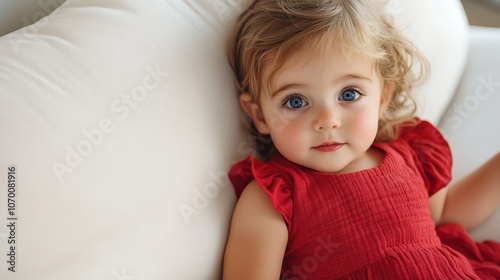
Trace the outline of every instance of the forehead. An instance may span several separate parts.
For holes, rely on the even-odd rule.
[[[304,79],[309,76],[311,70],[316,70],[327,75],[349,75],[367,77],[373,77],[378,75],[375,65],[375,60],[367,55],[359,51],[350,49],[326,51],[319,51],[306,47],[295,52],[284,58],[281,64],[277,65],[270,65],[268,71],[270,86],[270,92],[273,92],[284,83],[292,82],[288,80]]]
[[[275,72],[278,74],[284,72],[293,70],[297,71],[311,66],[311,65],[318,66],[325,66],[329,64],[337,65],[345,69],[349,69],[366,72],[373,72],[375,61],[367,55],[354,49],[333,49],[329,51],[320,51],[306,47],[295,52],[283,59],[281,65],[275,65]]]

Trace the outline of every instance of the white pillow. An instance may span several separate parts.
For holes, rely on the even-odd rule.
[[[460,1],[452,0],[428,1],[412,1],[390,0],[392,9],[395,14],[395,20],[409,38],[413,39],[416,46],[424,53],[431,65],[429,80],[421,87],[415,90],[416,96],[420,105],[419,116],[437,125],[453,96],[466,63],[468,44],[468,24],[466,16]]]
[[[223,0],[212,1],[198,0],[177,1],[69,0],[40,22],[0,38],[0,129],[0,162],[1,200],[5,202],[9,191],[6,186],[9,165],[16,168],[15,210],[16,226],[12,236],[16,239],[15,254],[16,274],[6,270],[11,265],[4,261],[0,271],[0,279],[182,279],[220,279],[222,256],[235,198],[226,174],[231,164],[249,153],[250,142],[240,125],[237,97],[231,72],[226,61],[224,38],[234,16],[240,12],[247,1]],[[418,2],[407,0],[392,6],[396,15],[415,36],[426,52],[441,52],[446,55],[438,59],[440,65],[434,72],[444,83],[428,86],[429,93],[441,93],[432,115],[435,122],[451,95],[460,72],[465,54],[464,33],[459,27],[457,37],[449,38],[440,34],[459,17],[440,12],[441,5],[428,0]],[[5,226],[0,228],[0,244],[4,257],[10,252],[10,230]],[[1,203],[0,220],[7,220],[7,204]],[[459,1],[448,0],[454,8],[459,6]]]
[[[201,279],[216,278],[220,271],[223,248],[235,199],[225,175],[232,161],[240,158],[237,147],[243,138],[238,117],[238,106],[230,69],[226,61],[223,38],[230,15],[237,12],[231,3],[216,3],[209,1],[125,1],[69,0],[41,22],[0,38],[0,89],[0,126],[2,130],[0,141],[1,181],[6,182],[7,166],[16,165],[17,184],[15,213],[18,218],[16,232],[16,274],[9,272],[5,260],[1,264],[0,279],[61,279],[121,279],[117,275],[134,276],[138,279]],[[3,225],[0,229],[2,252],[7,252],[6,239],[10,234]],[[7,205],[1,202],[0,220],[6,221]],[[6,202],[7,190],[2,182],[1,195]]]

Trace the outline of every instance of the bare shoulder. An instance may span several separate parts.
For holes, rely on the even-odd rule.
[[[234,211],[228,240],[224,258],[224,279],[278,279],[280,274],[282,262],[288,238],[288,230],[281,214],[275,210],[270,200],[265,192],[256,181],[252,181],[245,189],[240,197]]]

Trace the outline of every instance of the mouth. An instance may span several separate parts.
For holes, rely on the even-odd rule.
[[[329,142],[325,142],[320,145],[312,147],[312,149],[322,152],[332,152],[342,148],[345,143]]]

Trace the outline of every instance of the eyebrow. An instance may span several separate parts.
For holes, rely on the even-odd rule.
[[[335,83],[348,81],[353,80],[365,80],[371,82],[373,80],[368,77],[363,76],[354,74],[347,74],[339,78],[334,81]],[[297,87],[306,87],[306,84],[294,83],[290,84],[286,84],[280,87],[276,90],[272,92],[271,97],[272,98],[276,96],[277,94],[290,88]]]
[[[286,84],[282,86],[276,90],[272,92],[271,97],[272,98],[279,94],[281,92],[286,90],[290,88],[299,87],[304,87],[307,85],[303,84],[294,83],[292,84]]]

